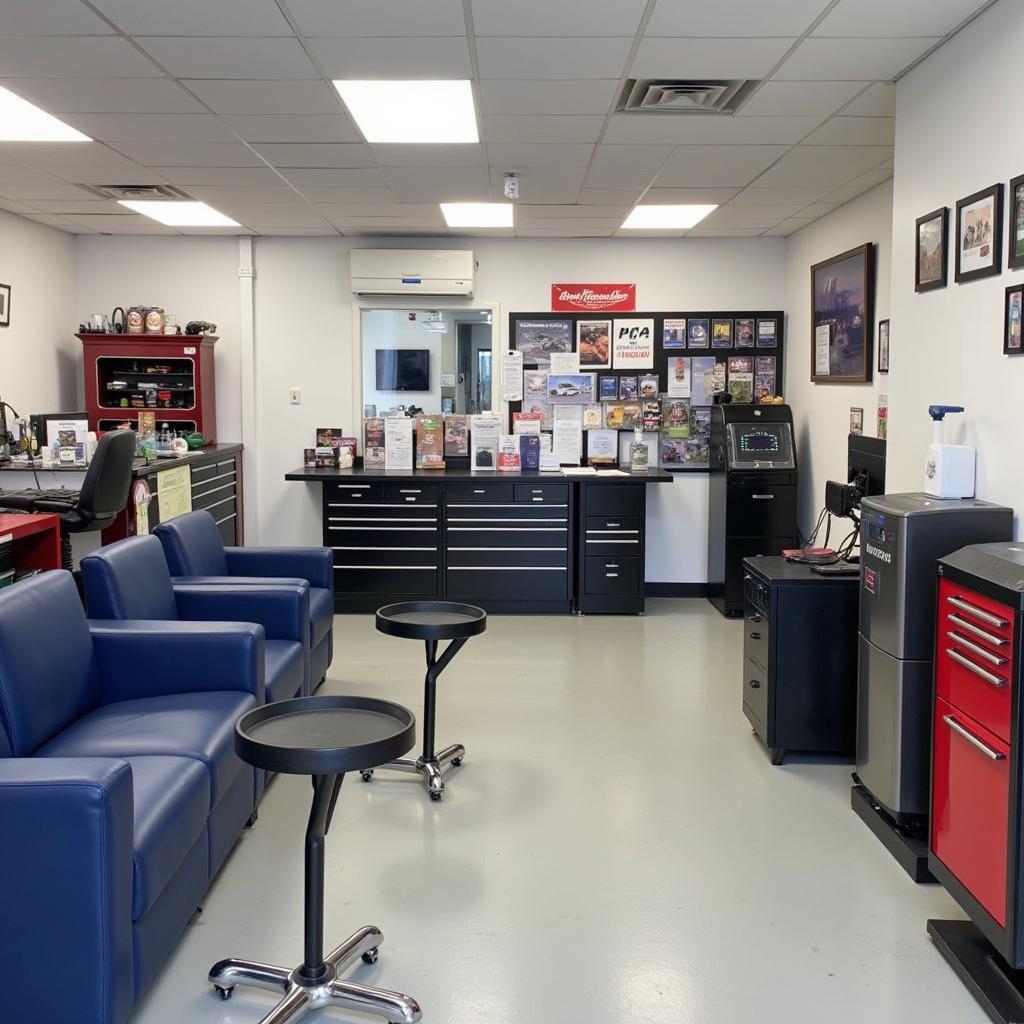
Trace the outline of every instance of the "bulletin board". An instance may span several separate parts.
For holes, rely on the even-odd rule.
[[[729,390],[730,358],[736,370],[735,401],[758,401],[758,384],[766,385],[768,377],[755,371],[768,368],[764,360],[773,359],[774,395],[782,394],[785,347],[785,319],[783,310],[709,310],[705,311],[641,312],[614,314],[531,312],[509,314],[508,348],[521,348],[524,354],[524,372],[544,369],[544,357],[537,354],[548,350],[565,351],[566,332],[571,340],[571,351],[578,351],[579,323],[611,322],[612,331],[609,341],[609,369],[580,364],[580,373],[595,373],[595,401],[601,401],[601,377],[657,376],[659,397],[668,394],[670,366],[675,373],[678,357],[691,359],[691,366],[710,367],[713,358],[719,381],[725,373],[725,389]],[[650,324],[652,349],[649,366],[615,367],[616,321],[630,321],[631,325]],[[711,398],[702,387],[692,408],[695,422],[709,423]],[[707,466],[698,460],[688,465],[661,464],[668,471],[707,471]],[[510,402],[508,430],[512,430],[513,415],[523,409],[522,401]],[[747,359],[752,380],[749,389],[742,378]],[[583,431],[583,457],[587,458],[587,430]],[[624,345],[619,354],[629,359]],[[632,434],[633,425],[621,428]],[[694,357],[705,362],[692,364]]]

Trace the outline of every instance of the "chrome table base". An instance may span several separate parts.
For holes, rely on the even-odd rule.
[[[332,1006],[380,1016],[392,1024],[414,1024],[421,1019],[421,1009],[414,998],[400,993],[340,980],[339,974],[360,957],[367,963],[375,962],[384,935],[374,926],[364,926],[324,958],[326,973],[316,981],[303,978],[301,967],[291,970],[238,959],[226,959],[215,964],[209,973],[209,980],[223,999],[229,998],[237,985],[261,988],[283,995],[277,1006],[262,1018],[261,1024],[289,1024],[312,1010]]]
[[[445,789],[445,783],[442,772],[450,764],[453,768],[461,765],[466,753],[464,746],[453,743],[429,759],[422,755],[414,760],[402,758],[381,766],[379,768],[420,774],[425,782],[430,798],[436,801],[441,799]],[[363,782],[371,782],[375,769],[368,769],[361,772]]]

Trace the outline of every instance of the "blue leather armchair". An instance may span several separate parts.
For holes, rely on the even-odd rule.
[[[88,624],[71,574],[55,570],[0,592],[0,873],[5,880],[0,917],[0,961],[3,965],[2,1019],[29,1023],[58,1018],[71,1024],[122,1024],[185,928],[212,879],[255,809],[255,772],[234,754],[233,733],[237,717],[264,700],[264,630],[255,624],[135,622]],[[46,1001],[56,982],[72,999],[58,1011]]]
[[[153,531],[162,544],[172,577],[191,584],[251,583],[284,582],[298,578],[306,580],[310,587],[310,693],[322,683],[333,657],[333,558],[329,548],[316,547],[260,548],[225,547],[214,519],[208,511],[194,511],[174,518],[155,527]]]
[[[81,566],[90,618],[100,620],[226,621],[258,623],[266,632],[265,653],[266,700],[270,703],[308,693],[309,633],[309,584],[302,580],[243,586],[233,585],[203,586],[173,583],[160,543],[153,535],[130,538],[99,549],[82,558]]]

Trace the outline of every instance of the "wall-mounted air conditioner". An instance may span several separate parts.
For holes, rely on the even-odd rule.
[[[351,254],[351,288],[355,295],[435,295],[472,297],[474,289],[474,252],[467,250],[352,249]]]

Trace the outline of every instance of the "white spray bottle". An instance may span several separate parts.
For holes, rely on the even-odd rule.
[[[975,492],[975,475],[976,453],[972,446],[944,444],[943,439],[943,423],[946,413],[962,413],[965,408],[957,406],[931,405],[928,410],[933,422],[933,443],[929,446],[926,464],[924,490],[930,496],[949,499],[973,497]]]

